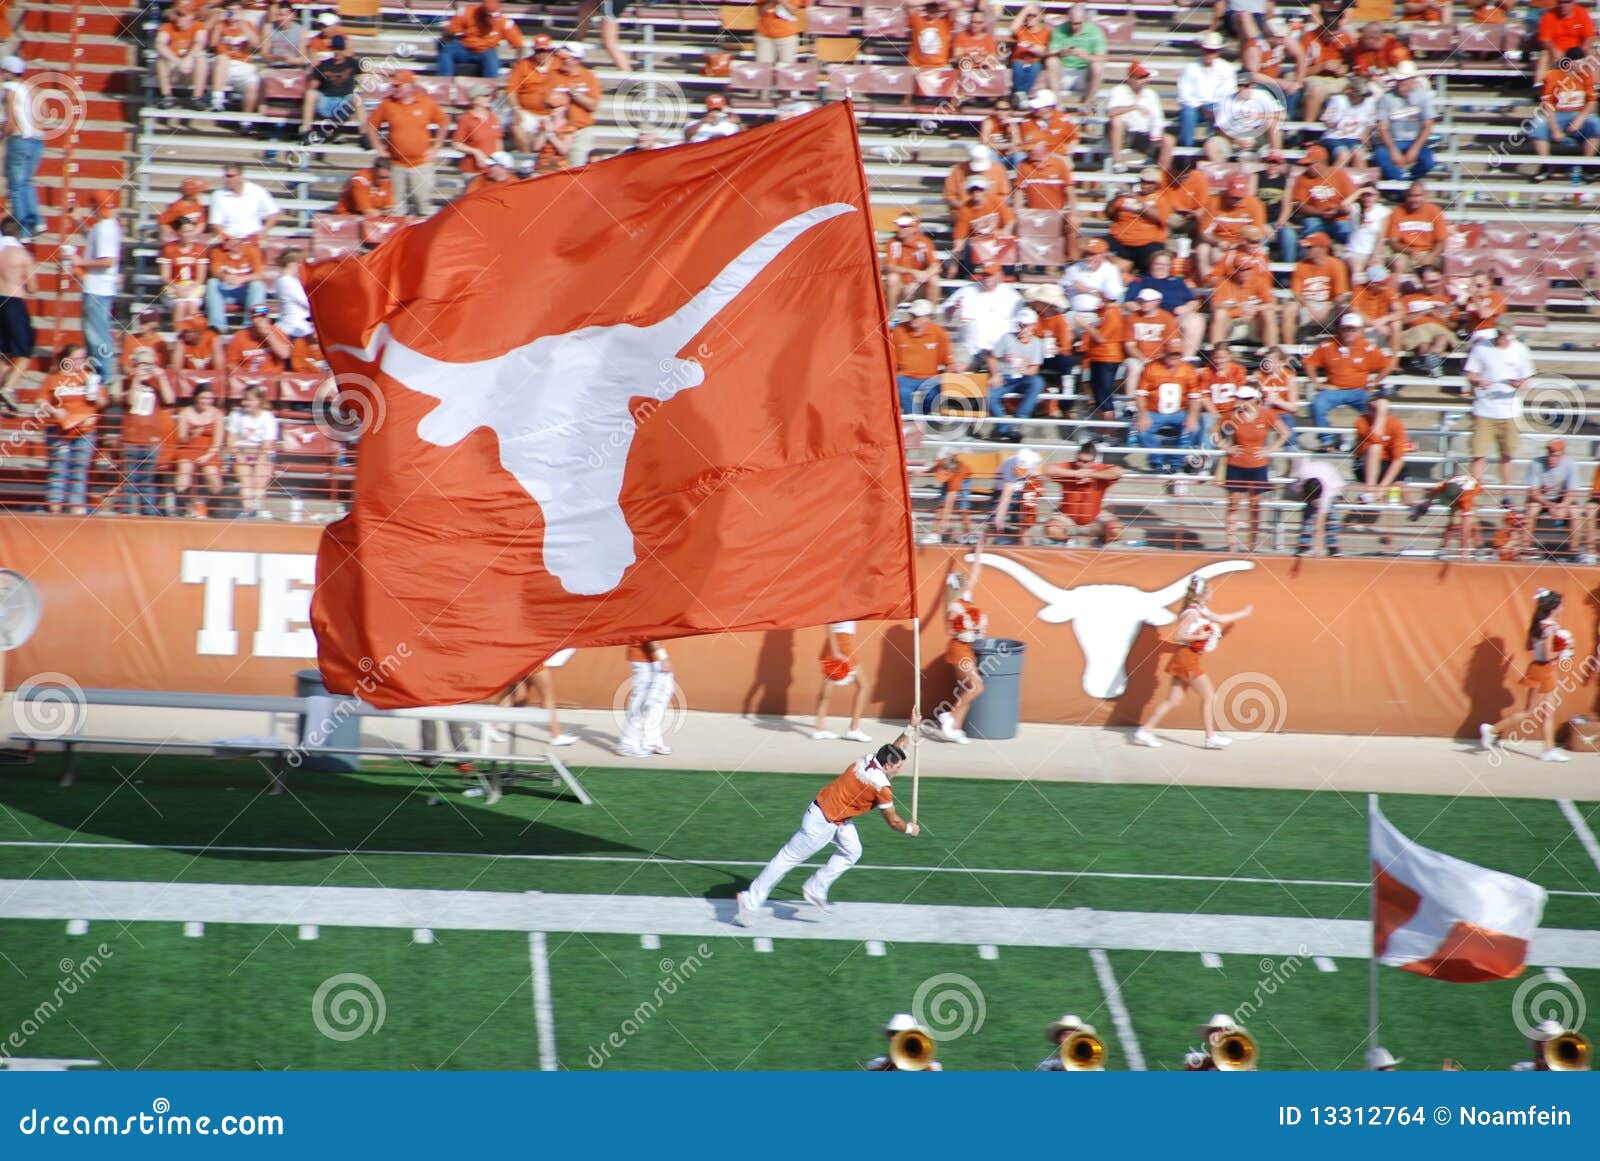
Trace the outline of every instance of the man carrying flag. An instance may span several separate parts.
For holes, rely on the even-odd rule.
[[[865,180],[848,101],[726,139],[661,151],[643,151],[461,200],[361,257],[311,266],[307,284],[321,344],[339,381],[367,415],[351,513],[323,535],[312,614],[326,684],[387,708],[485,699],[525,675],[527,660],[564,649],[914,615],[910,512],[892,361]],[[873,544],[842,576],[826,544]],[[407,661],[374,686],[372,662],[405,644]]]

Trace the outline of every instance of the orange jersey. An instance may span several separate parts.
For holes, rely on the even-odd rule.
[[[1003,197],[1009,194],[1011,189],[1010,180],[1002,166],[991,163],[987,169],[980,172],[973,172],[965,162],[952,167],[943,182],[943,191],[947,201],[958,205],[965,199],[967,181],[975,177],[985,182],[989,194]]]
[[[909,51],[906,56],[906,63],[915,68],[940,68],[948,65],[951,57],[953,29],[951,20],[943,17],[929,18],[919,13],[911,13],[908,20],[911,35]]]
[[[1319,261],[1304,258],[1296,264],[1291,279],[1291,287],[1294,294],[1304,302],[1330,302],[1350,291],[1348,268],[1342,260],[1329,256]]]
[[[1265,450],[1266,443],[1279,422],[1271,411],[1258,410],[1254,418],[1248,420],[1234,414],[1222,422],[1222,432],[1232,445],[1227,455],[1227,463],[1231,466],[1243,468],[1257,468],[1266,466],[1269,460]]]
[[[501,151],[504,139],[504,132],[499,121],[490,110],[468,109],[459,119],[452,140],[454,144],[471,148],[490,155]],[[463,154],[460,165],[461,171],[467,173],[477,173],[481,167],[476,158],[469,154]]]
[[[1423,253],[1442,247],[1448,235],[1448,225],[1441,209],[1430,203],[1414,211],[1408,210],[1403,206],[1396,207],[1390,217],[1386,237],[1395,249],[1411,254]]]
[[[125,374],[131,374],[135,353],[143,348],[152,351],[155,367],[165,367],[169,361],[169,350],[165,341],[159,334],[148,338],[139,332],[128,334],[124,341],[121,353],[121,368]]]
[[[412,169],[428,162],[434,154],[435,130],[449,124],[448,118],[430,97],[420,94],[408,102],[392,97],[383,100],[371,113],[367,123],[376,131],[385,131],[386,144],[394,165]]]
[[[1262,230],[1265,237],[1267,216],[1264,204],[1255,196],[1247,196],[1237,199],[1233,206],[1227,205],[1225,196],[1219,195],[1210,200],[1201,215],[1202,229],[1222,242],[1231,244],[1240,240],[1242,231],[1249,226],[1254,226]]]
[[[1141,411],[1153,414],[1172,414],[1187,410],[1192,399],[1204,393],[1196,368],[1185,361],[1170,367],[1162,360],[1144,367],[1136,393],[1137,405]]]
[[[816,797],[816,803],[830,823],[841,824],[872,809],[892,809],[893,795],[889,777],[873,756],[868,755],[859,760],[821,790]]]
[[[234,333],[225,350],[227,370],[231,373],[250,375],[270,374],[283,371],[285,365],[268,344],[265,337],[256,335],[250,328],[244,328]],[[274,326],[273,332],[287,347],[288,339]]]
[[[207,328],[201,334],[200,341],[192,345],[180,340],[173,348],[177,369],[189,371],[207,371],[216,369],[216,357],[220,343],[218,333]]]
[[[1326,373],[1327,384],[1331,387],[1343,389],[1367,388],[1370,376],[1375,373],[1381,374],[1388,369],[1389,361],[1382,351],[1364,338],[1359,338],[1349,347],[1340,345],[1336,339],[1330,338],[1322,341],[1305,360],[1303,366],[1310,376],[1319,368]]]
[[[1065,114],[1059,111],[1054,111],[1045,117],[1031,117],[1021,122],[1018,127],[1021,142],[1025,150],[1030,149],[1035,141],[1043,140],[1052,153],[1068,154],[1079,137],[1079,131],[1075,123]]]
[[[757,31],[761,36],[772,39],[782,39],[797,35],[802,31],[802,10],[808,5],[808,0],[781,0],[781,2],[764,6],[759,13]]]
[[[948,332],[940,325],[928,322],[920,335],[912,333],[909,325],[896,326],[891,332],[896,374],[923,379],[937,376],[943,367],[949,367],[954,361]]]
[[[885,245],[885,265],[921,271],[929,269],[937,264],[937,252],[930,238],[919,232],[910,239],[905,240],[893,235]]]
[[[169,280],[175,282],[201,282],[202,265],[209,261],[209,249],[205,243],[197,241],[188,243],[175,241],[164,245],[160,252],[160,260],[168,263],[170,270]]]
[[[1121,362],[1125,356],[1123,344],[1126,338],[1126,328],[1121,306],[1116,303],[1105,303],[1101,308],[1093,328],[1099,339],[1087,329],[1080,338],[1080,348],[1089,362],[1104,363]]]
[[[392,183],[387,177],[379,181],[374,171],[370,168],[358,171],[349,178],[334,212],[344,214],[361,214],[373,210],[383,210],[392,209],[394,202]]]
[[[1457,312],[1457,320],[1462,329],[1473,331],[1493,327],[1507,309],[1505,296],[1497,291],[1492,291],[1486,296],[1470,298]]]
[[[1273,301],[1273,281],[1270,268],[1261,262],[1238,266],[1216,283],[1211,299],[1212,311],[1223,311],[1246,305],[1265,306]]]
[[[1125,341],[1135,343],[1135,352],[1139,358],[1149,361],[1157,359],[1168,339],[1181,337],[1176,317],[1165,309],[1158,309],[1153,315],[1147,316],[1138,312],[1127,315],[1124,320]]]
[[[1058,480],[1062,491],[1058,512],[1081,526],[1091,523],[1099,517],[1103,504],[1103,497],[1114,481],[1106,476],[1096,476],[1086,479]]]
[[[1386,73],[1402,61],[1411,59],[1411,53],[1392,36],[1386,36],[1376,48],[1366,48],[1358,42],[1348,55],[1351,72],[1365,76],[1374,76]]]
[[[41,396],[54,407],[66,413],[64,417],[52,416],[52,424],[61,431],[76,434],[84,434],[93,430],[98,422],[99,406],[90,400],[90,391],[87,371],[69,373],[57,372],[46,377],[40,387]]]
[[[1167,221],[1172,212],[1173,200],[1171,193],[1162,192],[1151,199],[1143,199],[1127,194],[1119,194],[1107,205],[1105,213],[1111,224],[1109,232],[1113,238],[1127,247],[1134,248],[1166,240],[1168,233]],[[1147,205],[1154,210],[1155,220],[1146,217],[1143,211]]]
[[[1072,186],[1072,168],[1064,156],[1052,153],[1042,161],[1024,160],[1017,167],[1017,186],[1026,208],[1062,210],[1067,207]]]
[[[1344,218],[1350,212],[1344,201],[1354,190],[1354,182],[1342,168],[1330,170],[1320,175],[1304,172],[1295,178],[1290,188],[1289,197],[1292,205],[1308,215],[1324,218]]]
[[[129,380],[124,390],[124,407],[119,436],[124,446],[132,445],[145,446],[165,443],[171,439],[173,430],[173,413],[163,402],[157,390],[145,382]]]
[[[546,93],[552,69],[548,62],[541,69],[530,56],[517,61],[510,71],[506,84],[506,95],[508,100],[521,109],[538,114],[547,113]]]
[[[1406,452],[1410,448],[1406,430],[1401,421],[1391,414],[1386,417],[1383,429],[1375,431],[1368,416],[1358,416],[1355,425],[1356,442],[1355,451],[1356,455],[1364,455],[1370,447],[1376,446],[1381,449],[1381,458],[1386,461],[1403,460]]]
[[[1596,100],[1596,90],[1593,78],[1585,72],[1552,68],[1546,73],[1543,84],[1542,105],[1559,113],[1570,113],[1582,110]]]
[[[1369,322],[1397,312],[1400,304],[1399,293],[1390,285],[1373,286],[1370,282],[1355,288],[1350,304],[1350,311],[1359,314]]]
[[[492,14],[485,12],[480,4],[457,13],[447,24],[447,31],[455,36],[467,50],[475,53],[498,47],[502,40],[519,50],[525,45],[522,34],[510,17],[502,13]]]
[[[1419,292],[1403,296],[1402,302],[1405,310],[1404,326],[1408,328],[1431,323],[1448,329],[1453,306],[1446,297]]]
[[[954,211],[953,239],[957,244],[971,236],[984,237],[996,234],[1015,221],[1015,215],[1003,198],[992,193],[983,203],[976,207],[964,204]]]
[[[1158,193],[1168,199],[1168,204],[1173,212],[1200,213],[1212,196],[1209,183],[1204,173],[1197,169],[1192,169],[1178,182],[1164,181]]]
[[[1199,371],[1198,384],[1209,398],[1219,415],[1224,418],[1230,416],[1236,404],[1238,389],[1246,384],[1247,374],[1243,364],[1231,361],[1220,370],[1210,367],[1204,367]]]
[[[221,21],[215,25],[211,47],[214,56],[247,62],[255,52],[258,29],[252,22],[242,20],[235,22]]]
[[[184,197],[180,197],[165,208],[158,218],[161,225],[175,229],[179,220],[185,217],[193,217],[199,220],[203,232],[208,225],[208,212],[206,206],[197,200]]]
[[[580,95],[598,101],[603,93],[595,71],[581,65],[575,74],[553,69],[544,88],[547,95],[557,92]],[[567,118],[575,130],[591,126],[594,122],[595,112],[583,107],[575,101],[571,101],[568,106]]]
[[[209,253],[210,273],[213,277],[231,276],[249,278],[259,278],[264,264],[264,259],[258,246],[253,243],[242,243],[232,252],[221,246],[214,247]]]
[[[186,29],[179,29],[173,22],[162,23],[158,31],[158,37],[164,34],[167,39],[166,47],[178,57],[187,56],[193,49],[202,29],[198,24],[192,24]]]
[[[1295,402],[1294,395],[1294,374],[1285,366],[1274,372],[1266,372],[1258,370],[1256,380],[1266,406],[1285,411],[1293,411]]]

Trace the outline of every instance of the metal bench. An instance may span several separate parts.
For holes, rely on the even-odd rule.
[[[547,725],[549,716],[544,709],[470,705],[388,710],[370,706],[353,697],[242,695],[109,689],[85,689],[40,685],[19,690],[16,695],[22,703],[36,703],[54,713],[71,712],[70,729],[20,730],[9,737],[30,747],[55,746],[63,751],[62,787],[76,783],[78,752],[84,748],[139,752],[189,751],[228,757],[271,757],[271,794],[284,792],[288,767],[299,767],[309,755],[397,760],[430,764],[472,764],[489,804],[499,801],[507,775],[516,776],[528,770],[549,770],[548,777],[569,789],[582,805],[594,801],[572,771],[553,753],[536,754],[494,753],[486,730],[480,730],[478,751],[367,746],[339,747],[321,743],[332,726],[352,717],[474,724]],[[243,738],[208,742],[85,734],[86,707],[93,705],[146,708],[294,714],[303,720],[300,741]]]

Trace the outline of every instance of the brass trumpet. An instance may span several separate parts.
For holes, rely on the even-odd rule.
[[[1258,1052],[1257,1044],[1252,1036],[1243,1029],[1236,1028],[1231,1030],[1214,1033],[1210,1039],[1208,1047],[1210,1058],[1217,1071],[1241,1071],[1254,1070]]]
[[[1065,1037],[1060,1042],[1059,1053],[1062,1064],[1066,1071],[1104,1071],[1105,1044],[1091,1032],[1081,1031]]]
[[[921,1028],[913,1027],[895,1033],[890,1039],[888,1051],[889,1059],[896,1069],[902,1071],[924,1071],[935,1061],[936,1045],[928,1032]]]
[[[1540,1054],[1546,1068],[1551,1071],[1587,1071],[1591,1069],[1592,1049],[1590,1040],[1578,1031],[1568,1030],[1540,1045]]]

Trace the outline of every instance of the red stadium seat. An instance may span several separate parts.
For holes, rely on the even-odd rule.
[[[177,376],[178,395],[182,398],[191,397],[200,386],[208,386],[213,389],[219,402],[225,400],[227,396],[226,378],[221,372],[207,371],[180,371]]]
[[[313,216],[313,239],[321,241],[359,241],[359,226],[362,219],[360,215],[351,215],[324,213]]]
[[[1458,55],[1501,56],[1506,46],[1507,38],[1504,31],[1505,26],[1469,23],[1457,26],[1457,39],[1455,50]]]
[[[784,92],[799,92],[812,95],[818,89],[820,78],[818,66],[814,63],[776,65],[774,76],[774,88]]]
[[[1022,265],[1039,266],[1062,266],[1066,263],[1065,243],[1063,238],[1021,237],[1017,239],[1018,251],[1017,263]]]
[[[392,234],[409,224],[409,219],[404,217],[375,217],[362,220],[360,224],[360,237],[363,242],[371,246],[376,246]]]
[[[864,37],[872,37],[896,39],[904,39],[909,34],[909,27],[904,8],[899,6],[889,7],[868,7],[864,9],[862,27]]]
[[[279,378],[277,400],[282,403],[311,403],[314,399],[317,391],[327,376],[319,374],[287,373]]]
[[[262,74],[262,98],[267,101],[292,101],[298,103],[303,100],[306,89],[306,76],[305,72],[275,71],[267,71]]]
[[[1485,223],[1482,227],[1482,242],[1485,247],[1495,250],[1523,249],[1528,247],[1534,236],[1525,228],[1520,226],[1505,226]]]
[[[1538,269],[1541,256],[1538,252],[1525,250],[1495,250],[1493,254],[1493,264],[1498,275],[1507,280],[1529,277]]]
[[[416,82],[419,89],[424,92],[442,107],[448,107],[459,103],[455,78],[432,76],[417,76]]]
[[[1465,276],[1492,270],[1494,265],[1494,254],[1489,251],[1480,249],[1455,252],[1446,250],[1441,262],[1442,273],[1448,278]]]
[[[1556,254],[1565,255],[1587,253],[1593,249],[1594,242],[1580,227],[1563,230],[1539,230],[1536,236],[1539,249],[1548,254]]]
[[[1003,266],[1014,266],[1019,262],[1020,249],[1017,238],[1008,237],[991,237],[971,240],[969,247],[969,261],[971,265],[976,266],[996,261]]]
[[[1456,36],[1454,27],[1423,24],[1413,24],[1407,41],[1407,47],[1414,56],[1448,56],[1454,48]]]
[[[260,391],[264,400],[269,403],[276,400],[278,389],[278,376],[274,374],[246,374],[236,373],[229,376],[229,390],[236,395],[241,395],[246,390],[252,388]]]
[[[1059,239],[1063,233],[1063,220],[1060,211],[1045,209],[1021,209],[1016,212],[1016,227],[1018,236],[1022,238]]]
[[[1133,45],[1136,22],[1136,17],[1131,15],[1124,17],[1115,17],[1101,16],[1096,21],[1105,35],[1108,46],[1126,47]]]
[[[730,63],[728,78],[728,86],[731,91],[740,92],[764,92],[771,88],[774,74],[773,65],[736,60]]]
[[[327,240],[313,239],[309,251],[309,257],[312,262],[326,261],[336,259],[348,254],[359,252],[361,248],[359,240]]]
[[[1008,70],[1001,68],[987,68],[973,70],[962,75],[961,83],[963,95],[968,98],[981,99],[996,99],[1009,96],[1011,88],[1011,76]]]
[[[851,24],[851,10],[844,7],[819,6],[808,9],[806,30],[812,36],[845,36],[850,34]]]
[[[1582,283],[1588,280],[1593,257],[1583,253],[1565,254],[1544,253],[1539,259],[1535,272],[1551,282],[1573,282]]]
[[[933,69],[917,69],[914,73],[915,96],[927,98],[949,98],[957,92],[960,75],[956,70],[948,68],[935,68]]]
[[[1518,308],[1543,309],[1547,304],[1549,296],[1548,282],[1544,278],[1535,276],[1531,277],[1508,278],[1503,281],[1501,289],[1509,306]]]

